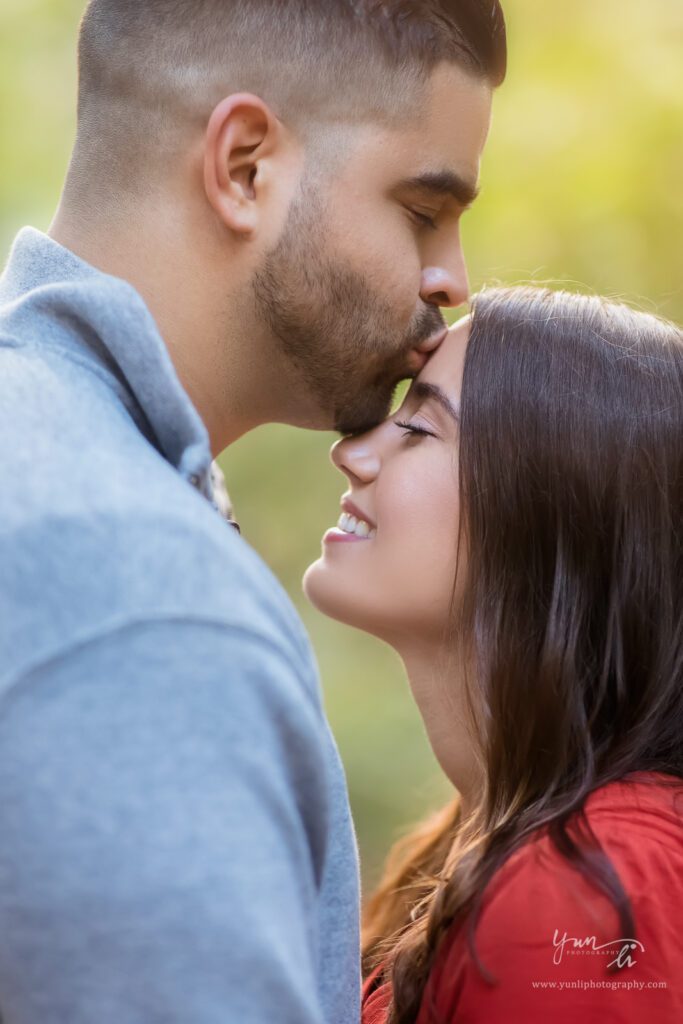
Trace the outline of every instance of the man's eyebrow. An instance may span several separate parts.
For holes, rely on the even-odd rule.
[[[411,389],[414,396],[423,400],[433,399],[441,406],[456,423],[459,423],[459,414],[458,410],[448,397],[446,393],[438,386],[424,381],[415,381]]]
[[[459,205],[467,207],[473,203],[479,194],[479,189],[476,184],[449,170],[443,170],[424,173],[411,178],[404,179],[398,186],[398,190],[419,190],[440,197],[449,196],[455,198]]]

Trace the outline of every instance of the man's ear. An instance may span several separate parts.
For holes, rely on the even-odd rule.
[[[260,205],[259,172],[265,159],[272,155],[279,137],[279,122],[268,106],[257,96],[246,93],[227,96],[213,110],[207,127],[204,150],[204,181],[207,198],[223,223],[231,232],[244,237],[252,235],[259,225]]]

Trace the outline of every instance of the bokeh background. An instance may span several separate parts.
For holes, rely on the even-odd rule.
[[[510,45],[510,76],[497,97],[491,139],[482,171],[483,197],[463,223],[473,287],[492,282],[554,281],[623,298],[683,322],[683,0],[506,0]],[[336,521],[343,482],[327,461],[333,435],[307,433],[283,427],[265,427],[240,441],[220,457],[244,534],[282,580],[308,625],[319,660],[328,710],[346,766],[360,844],[366,890],[374,883],[390,843],[416,820],[449,796],[449,788],[431,755],[398,659],[379,642],[326,620],[306,604],[299,581],[307,565],[318,556],[322,532]],[[75,130],[75,43],[84,0],[0,0],[0,247],[4,256],[17,229],[26,222],[46,230],[58,197]]]

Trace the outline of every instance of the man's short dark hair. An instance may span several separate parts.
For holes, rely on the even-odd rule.
[[[260,96],[283,122],[309,140],[329,126],[368,122],[399,123],[418,107],[421,90],[438,64],[448,61],[496,86],[504,79],[506,64],[505,20],[498,0],[90,0],[82,21],[79,48],[79,121],[77,149],[85,160],[104,156],[110,174],[118,168],[123,176],[154,158],[168,158],[178,151],[182,130],[203,127],[217,101],[233,92],[252,92]]]

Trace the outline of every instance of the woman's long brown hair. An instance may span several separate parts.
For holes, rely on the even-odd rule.
[[[493,981],[476,955],[475,927],[486,885],[512,852],[539,830],[545,831],[560,853],[615,903],[626,935],[636,928],[627,893],[581,811],[591,791],[638,771],[656,771],[683,779],[683,333],[669,323],[598,298],[532,288],[485,290],[475,302],[463,377],[459,450],[461,539],[467,553],[465,600],[453,613],[453,636],[468,637],[466,693],[487,779],[480,800],[464,819],[457,801],[392,852],[383,881],[366,909],[363,947],[366,971],[380,961],[392,986],[391,1024],[412,1024],[429,990],[429,972],[446,931],[466,928],[470,951],[484,976]]]

